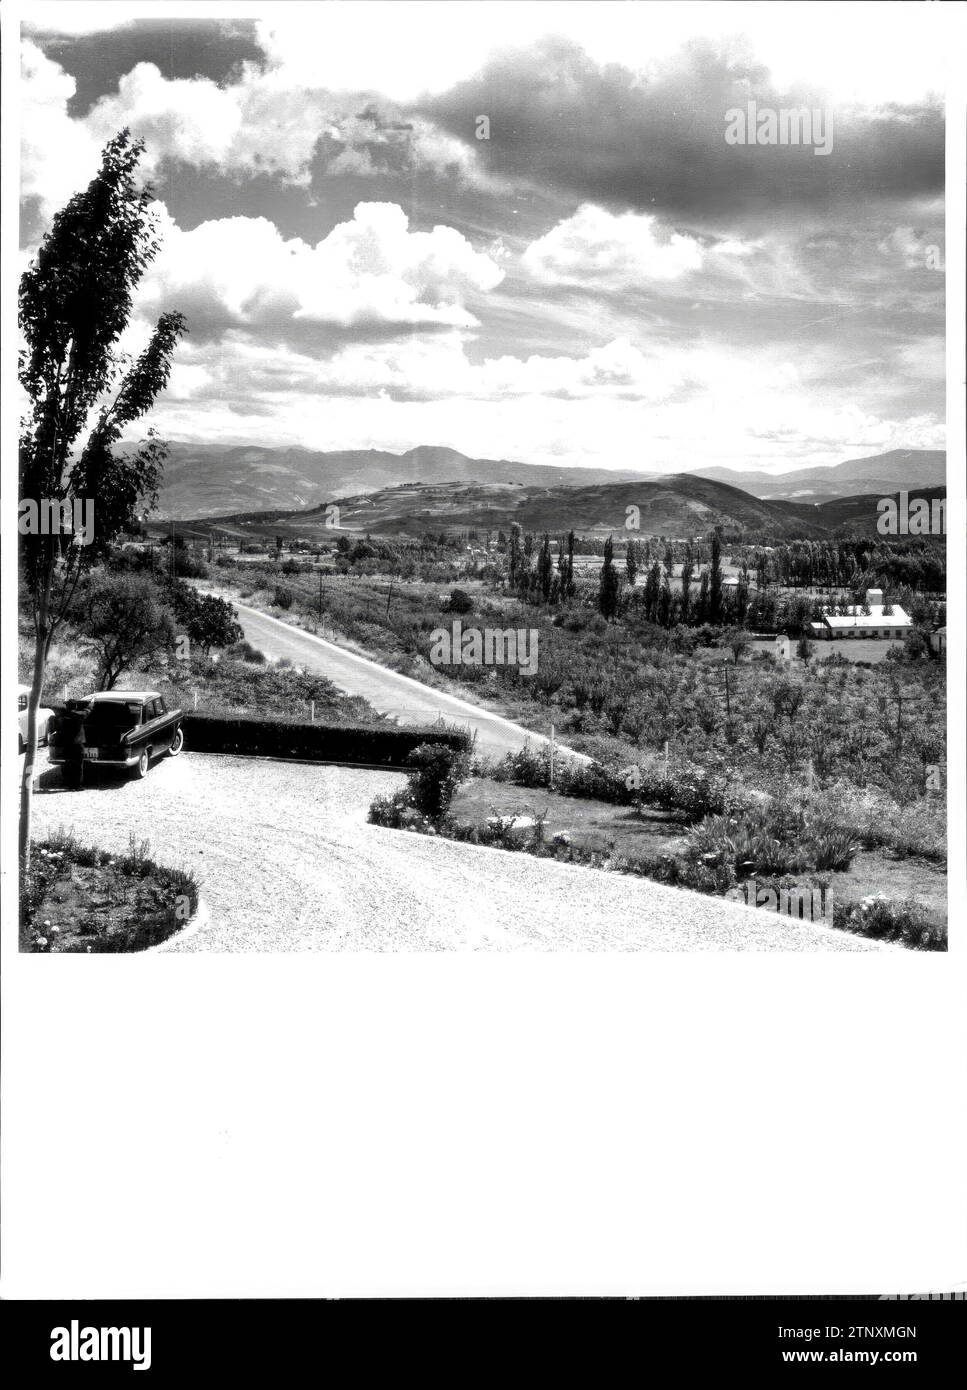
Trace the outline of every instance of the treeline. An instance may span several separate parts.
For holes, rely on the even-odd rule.
[[[915,538],[885,542],[865,538],[839,541],[795,541],[768,547],[733,544],[731,551],[733,562],[746,566],[760,589],[770,586],[839,588],[851,593],[864,591],[868,588],[899,589],[931,594],[944,593],[946,589],[946,552],[943,543]]]

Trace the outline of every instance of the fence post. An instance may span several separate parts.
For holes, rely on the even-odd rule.
[[[315,703],[313,699],[310,703],[310,722],[314,724]]]
[[[553,791],[554,785],[554,766],[555,744],[555,727],[553,722],[550,727],[550,754],[549,777],[549,789]]]
[[[193,709],[197,711],[198,699],[198,694],[197,689],[193,689]]]
[[[667,782],[668,774],[669,748],[669,741],[666,739],[664,743],[664,778]]]

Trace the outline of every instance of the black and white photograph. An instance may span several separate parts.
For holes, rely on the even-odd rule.
[[[786,1011],[815,1008],[815,1029],[862,1026],[852,1007],[887,1005],[880,978],[926,1007],[963,934],[963,324],[949,313],[963,286],[963,98],[953,76],[965,10],[937,3],[569,3],[498,0],[269,4],[34,3],[5,16],[5,366],[5,956],[34,990],[69,989],[78,1009],[98,975],[130,1025],[171,991],[171,1026],[250,984],[253,1019],[299,1014],[287,981],[351,981],[369,1019],[380,1013],[366,970],[458,970],[484,994],[524,972],[539,1008],[561,971],[604,971],[741,1014],[765,957],[778,973],[755,996],[778,1028]],[[935,1040],[897,1012],[891,1048],[926,1052]],[[508,1269],[492,1293],[597,1293],[603,1287],[518,1287]],[[726,1032],[694,1016],[700,1046],[714,1052]],[[32,956],[137,957],[74,967]],[[68,1327],[60,1359],[78,1359]]]
[[[666,11],[656,52],[650,6],[612,7],[603,21],[581,7],[492,5],[492,53],[457,33],[460,6],[448,7],[436,48],[401,67],[394,47],[371,51],[369,5],[306,7],[301,22],[129,19],[104,32],[61,32],[39,12],[23,33],[20,550],[21,950],[37,952],[519,950],[885,951],[946,949],[946,561],[944,125],[927,33],[902,76],[872,60],[838,103],[821,92],[845,74],[774,34],[775,17],[731,49]],[[338,21],[340,58],[318,58]],[[409,26],[406,5],[382,20]]]

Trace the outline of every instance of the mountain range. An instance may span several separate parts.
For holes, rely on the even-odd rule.
[[[653,475],[634,469],[575,468],[525,464],[508,460],[472,459],[450,448],[421,446],[399,455],[377,450],[317,452],[306,449],[176,443],[170,444],[156,516],[160,519],[213,516],[260,510],[306,508],[341,498],[411,483],[450,481],[529,484],[546,486],[626,481]]]
[[[575,468],[528,464],[514,461],[470,458],[450,448],[421,446],[399,455],[375,450],[317,452],[306,449],[173,442],[170,446],[156,515],[158,519],[216,516],[258,511],[308,509],[320,504],[415,483],[518,484],[525,487],[577,487],[647,481],[667,484],[670,476],[704,478],[731,486],[759,498],[817,502],[832,498],[868,493],[888,494],[898,489],[942,485],[945,480],[945,453],[938,451],[898,450],[829,467],[803,469],[779,475],[717,467],[672,475],[641,469]]]
[[[912,450],[894,450],[883,454],[851,460],[829,467],[812,467],[774,475],[752,470],[736,470],[719,466],[696,470],[701,476],[744,489],[761,498],[807,499],[813,501],[858,494],[888,495],[900,488],[908,489],[946,485],[946,455],[944,451]]]

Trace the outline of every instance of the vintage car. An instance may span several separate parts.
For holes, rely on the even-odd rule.
[[[23,753],[26,747],[28,710],[28,704],[30,693],[30,687],[25,685],[18,685],[18,694],[19,752]],[[55,714],[50,708],[40,707],[37,713],[37,741],[39,746],[49,743],[51,724]]]
[[[156,691],[111,690],[95,693],[71,702],[69,707],[88,710],[83,717],[83,761],[89,765],[129,769],[137,778],[144,778],[149,768],[151,759],[162,754],[177,756],[182,750],[184,738],[181,724],[185,712],[179,708],[169,710],[163,697]],[[52,733],[49,761],[62,764],[68,760],[67,751],[57,734],[64,732],[65,721],[56,719]]]

